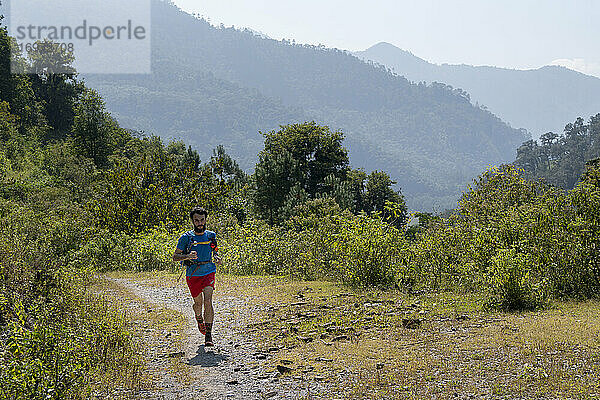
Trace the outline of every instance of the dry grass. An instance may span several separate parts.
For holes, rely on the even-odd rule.
[[[284,279],[255,279],[267,285],[253,291],[261,302],[270,304],[271,308],[263,324],[256,324],[256,333],[265,344],[265,348],[282,347],[272,362],[273,368],[284,359],[293,369],[290,373],[301,379],[325,380],[338,387],[341,398],[384,398],[389,399],[422,398],[596,398],[600,393],[600,305],[597,301],[560,303],[556,308],[539,312],[512,314],[482,312],[478,296],[455,294],[409,296],[398,292],[352,291],[337,284],[318,282],[289,282]]]
[[[484,312],[481,308],[482,300],[475,295],[457,294],[408,295],[393,291],[354,291],[335,283],[323,282],[298,282],[279,277],[247,277],[218,275],[215,296],[241,296],[251,298],[266,311],[247,322],[249,331],[262,345],[262,350],[273,354],[270,363],[272,370],[283,364],[292,368],[289,374],[299,380],[326,382],[334,388],[339,398],[357,399],[368,398],[402,399],[461,398],[565,398],[584,399],[600,397],[600,305],[598,301],[560,303],[550,310],[513,314]],[[148,273],[137,276],[154,284],[172,284],[177,275]]]

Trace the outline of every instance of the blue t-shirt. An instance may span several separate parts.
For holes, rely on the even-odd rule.
[[[210,261],[206,264],[194,264],[187,266],[186,273],[186,277],[197,276],[204,276],[214,272],[216,272],[216,266],[212,261],[212,248],[210,247],[211,239],[216,239],[216,235],[215,232],[206,230],[201,236],[192,231],[187,232],[178,239],[177,249],[181,250],[185,253],[187,252],[190,239],[193,243],[189,252],[196,251],[197,255],[196,261],[203,262]]]

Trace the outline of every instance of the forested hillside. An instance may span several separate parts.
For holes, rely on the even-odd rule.
[[[567,124],[562,135],[551,132],[542,135],[539,141],[531,140],[524,143],[517,151],[517,158],[514,164],[524,170],[529,179],[543,179],[549,184],[565,190],[573,189],[580,180],[585,170],[585,163],[600,157],[600,114],[596,114],[586,123],[583,118],[578,118],[572,123]]]
[[[528,138],[522,132],[510,128],[489,112],[472,106],[466,93],[443,85],[415,85],[383,68],[362,62],[346,52],[261,38],[248,31],[213,27],[207,22],[184,13],[172,5],[156,0],[153,4],[153,75],[129,77],[89,76],[85,80],[105,97],[108,107],[125,127],[159,133],[162,137],[179,138],[197,146],[203,160],[211,153],[203,144],[221,142],[246,170],[251,169],[260,148],[259,130],[265,132],[292,121],[313,120],[344,132],[352,163],[358,167],[385,170],[396,180],[413,208],[454,207],[458,196],[469,181],[488,165],[511,160],[518,145]]]
[[[513,127],[527,129],[535,139],[550,131],[559,132],[563,129],[565,121],[573,120],[580,115],[594,115],[600,108],[600,79],[558,66],[549,66],[528,70],[518,70],[486,66],[432,64],[406,51],[387,43],[379,43],[364,51],[353,53],[359,58],[374,61],[392,69],[397,73],[414,82],[442,82],[467,91],[471,96],[471,101],[483,105]]]
[[[122,126],[143,130],[151,134],[158,134],[166,140],[183,140],[194,147],[200,154],[202,159],[206,160],[217,145],[223,144],[231,154],[236,155],[242,166],[249,170],[256,161],[256,156],[262,144],[262,139],[258,131],[277,128],[279,124],[304,121],[307,117],[302,108],[285,106],[281,102],[263,95],[258,90],[243,88],[234,83],[217,78],[214,74],[183,66],[175,72],[170,61],[154,63],[154,74],[150,77],[114,76],[108,79],[99,80],[92,78],[87,79],[89,85],[97,89],[107,100],[109,107]]]

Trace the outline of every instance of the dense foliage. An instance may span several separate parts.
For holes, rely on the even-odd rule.
[[[286,219],[295,213],[295,207],[301,205],[310,199],[323,198],[332,198],[344,209],[348,209],[356,214],[362,211],[370,212],[377,211],[387,215],[390,207],[400,213],[397,217],[398,226],[402,226],[406,221],[406,206],[402,195],[391,188],[395,184],[385,172],[375,171],[368,175],[362,170],[350,170],[347,151],[342,145],[344,135],[340,132],[331,132],[328,127],[311,122],[284,126],[278,131],[272,131],[265,134],[265,147],[261,154],[253,176],[255,180],[253,198],[257,213],[272,224]]]
[[[127,327],[123,312],[87,289],[94,281],[90,271],[66,268],[64,263],[73,249],[83,238],[77,234],[77,229],[82,229],[81,214],[71,208],[76,205],[55,198],[56,193],[39,187],[31,189],[24,202],[0,199],[0,213],[3,221],[0,231],[0,398],[13,399],[81,399],[90,397],[91,391],[103,392],[105,387],[119,385],[124,388],[134,388],[139,380],[141,361],[137,355],[138,345]]]
[[[295,208],[294,214],[277,228],[256,220],[242,226],[223,228],[225,238],[224,251],[230,259],[229,270],[238,273],[264,273],[287,274],[311,279],[327,277],[356,285],[395,285],[406,290],[456,290],[482,292],[488,307],[507,309],[535,308],[543,306],[552,299],[597,297],[600,293],[600,259],[598,249],[600,245],[600,188],[599,184],[600,164],[590,162],[583,182],[567,194],[539,181],[526,180],[521,171],[507,165],[490,169],[480,176],[463,196],[456,214],[444,218],[421,214],[424,227],[413,231],[395,228],[389,219],[383,219],[378,215],[354,215],[341,209],[333,199],[310,200]]]
[[[413,285],[436,289],[458,287],[473,290],[484,288],[489,291],[489,303],[505,308],[519,308],[542,305],[547,299],[566,296],[580,298],[597,296],[600,288],[600,278],[597,251],[600,236],[597,222],[600,188],[590,180],[585,181],[567,195],[540,182],[528,181],[513,167],[504,166],[486,172],[462,198],[458,214],[428,229],[409,253],[410,266],[406,271],[406,279]],[[590,165],[589,176],[595,176],[598,172]],[[427,281],[421,280],[425,276],[429,277]]]
[[[80,250],[97,231],[98,220],[91,211],[91,200],[99,201],[109,195],[102,182],[107,170],[117,161],[110,158],[119,156],[117,149],[124,142],[140,149],[145,149],[144,142],[118,127],[106,112],[100,98],[77,81],[75,73],[67,75],[38,73],[36,63],[44,63],[43,54],[31,55],[31,62],[18,58],[13,61],[23,67],[23,74],[10,74],[10,48],[12,40],[0,26],[0,345],[0,398],[15,399],[39,399],[90,398],[93,390],[97,395],[112,387],[135,389],[142,371],[137,341],[129,331],[124,313],[91,288],[97,281]],[[82,255],[83,262],[77,265],[78,255]]]
[[[231,226],[222,230],[224,238],[222,248],[227,260],[226,270],[231,273],[250,274],[270,274],[285,275],[305,279],[332,279],[356,286],[393,284],[400,249],[405,241],[402,232],[377,215],[371,217],[364,214],[354,215],[347,210],[343,212],[332,198],[321,198],[309,201],[296,207],[294,215],[281,226],[271,226],[261,220],[253,220],[241,226]]]

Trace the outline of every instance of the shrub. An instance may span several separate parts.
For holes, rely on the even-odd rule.
[[[108,230],[99,230],[89,229],[83,232],[86,241],[70,255],[70,266],[81,269],[92,269],[98,271],[127,270],[138,271],[163,270],[174,270],[178,265],[171,260],[178,238],[178,234],[169,232],[163,228],[158,228],[142,234],[130,234],[119,232],[112,232]]]
[[[406,271],[412,286],[437,290],[449,290],[456,289],[474,291],[483,289],[491,295],[488,304],[506,309],[539,307],[548,299],[561,297],[588,298],[600,294],[600,231],[599,227],[600,203],[600,190],[593,183],[594,170],[587,171],[592,178],[584,181],[568,194],[538,182],[528,182],[521,178],[520,172],[508,165],[487,171],[461,199],[460,215],[451,217],[429,227],[404,254],[405,261],[410,267]]]
[[[332,237],[333,241],[332,245],[335,255],[334,267],[339,270],[340,277],[343,282],[356,286],[388,286],[395,281],[403,244],[403,235],[399,230],[385,222],[376,214],[371,217],[364,214],[352,218],[336,217],[338,230]]]
[[[530,258],[526,255],[517,252],[513,249],[500,249],[492,259],[492,265],[486,276],[486,289],[487,293],[486,300],[486,305],[492,308],[496,308],[504,310],[514,310],[533,309],[541,307],[546,304],[547,300],[546,286],[544,280],[536,280],[533,275],[532,271]]]

